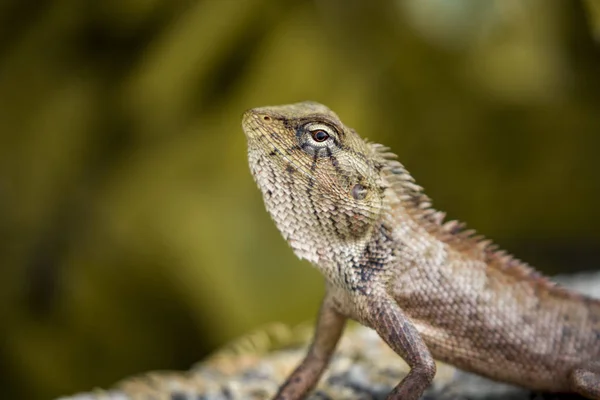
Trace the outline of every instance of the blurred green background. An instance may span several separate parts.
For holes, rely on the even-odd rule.
[[[240,127],[240,115],[246,108],[311,99],[327,104],[365,137],[389,145],[434,200],[434,204],[550,274],[598,268],[600,255],[600,54],[599,3],[570,0],[374,0],[104,0],[3,0],[0,4],[0,362],[0,398],[41,399],[107,385],[130,374],[155,369],[185,369],[222,343],[273,320],[296,324],[314,317],[324,287],[319,273],[294,257],[270,220],[247,167],[245,139]]]

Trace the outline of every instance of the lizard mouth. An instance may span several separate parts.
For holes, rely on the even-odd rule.
[[[277,122],[277,119],[271,116],[265,109],[258,108],[248,110],[243,114],[242,121],[242,127],[247,139],[249,152],[252,150],[258,150],[270,159],[279,159],[284,163],[288,171],[292,169],[304,175],[306,179],[314,180],[312,174],[296,160],[294,160],[294,155],[285,151],[286,144],[282,142],[282,135],[275,132],[274,127],[268,126]]]
[[[272,118],[265,113],[261,111],[260,107],[254,109],[250,109],[244,112],[242,119],[242,127],[245,134],[248,140],[257,138],[265,135],[266,127],[266,123],[270,122]]]

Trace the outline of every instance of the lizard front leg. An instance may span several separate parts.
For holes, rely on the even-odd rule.
[[[392,391],[387,397],[387,400],[417,400],[430,385],[436,373],[436,366],[433,358],[416,328],[393,299],[384,295],[380,298],[370,299],[366,319],[370,325],[391,348],[406,361],[410,368],[410,372],[405,377]]]
[[[318,382],[332,355],[343,331],[347,318],[336,311],[329,296],[326,295],[322,303],[320,310],[313,340],[307,354],[302,362],[292,373],[280,388],[274,399],[277,400],[294,400],[304,398],[308,392],[314,388]]]
[[[596,362],[593,362],[577,368],[572,372],[570,377],[573,390],[581,395],[594,400],[600,400],[600,361]]]

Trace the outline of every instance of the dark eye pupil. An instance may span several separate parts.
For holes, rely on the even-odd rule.
[[[315,141],[319,142],[323,142],[329,138],[329,134],[323,130],[317,130],[312,132],[312,136]]]

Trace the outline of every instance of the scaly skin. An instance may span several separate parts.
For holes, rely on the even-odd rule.
[[[343,124],[335,113],[319,103],[306,102],[289,105],[251,109],[243,115],[243,128],[247,137],[250,168],[263,196],[266,207],[279,229],[298,257],[314,264],[327,278],[327,293],[322,305],[312,345],[306,357],[279,390],[276,399],[301,399],[316,385],[329,360],[342,333],[346,318],[352,318],[377,331],[386,343],[410,365],[411,371],[389,395],[387,399],[418,399],[431,382],[435,373],[434,358],[486,377],[540,391],[575,392],[592,399],[600,400],[600,302],[557,286],[525,264],[498,250],[493,244],[454,221],[443,223],[444,214],[432,209],[429,200],[404,168],[384,146],[365,142],[357,133]]]

